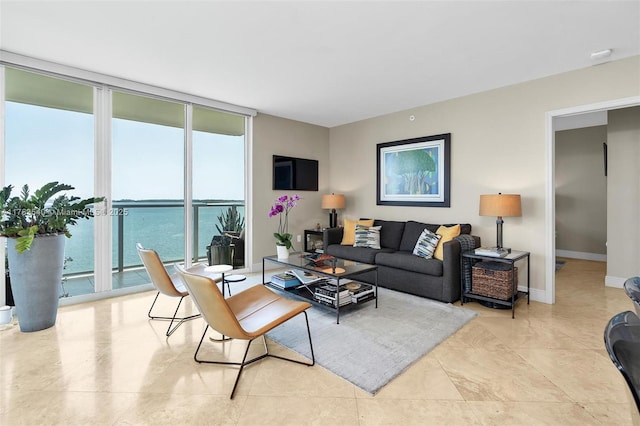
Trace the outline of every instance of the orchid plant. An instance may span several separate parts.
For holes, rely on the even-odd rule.
[[[300,198],[298,195],[289,196],[284,195],[279,197],[278,197],[275,203],[271,208],[269,212],[269,217],[278,216],[279,220],[278,232],[273,234],[276,239],[276,245],[284,246],[288,249],[292,249],[292,234],[288,233],[288,216],[291,209],[295,207]]]

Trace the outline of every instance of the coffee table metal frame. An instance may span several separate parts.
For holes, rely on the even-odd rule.
[[[262,280],[263,284],[278,290],[287,292],[297,296],[308,300],[316,305],[322,306],[336,311],[336,323],[339,324],[340,314],[341,309],[348,308],[351,304],[346,305],[342,307],[338,306],[334,308],[330,306],[317,302],[314,298],[312,290],[302,284],[291,289],[283,289],[273,284],[269,281],[265,280],[265,262],[277,263],[291,268],[306,271],[321,276],[335,279],[337,284],[336,289],[336,302],[338,299],[337,290],[340,284],[340,280],[350,278],[357,274],[370,271],[375,271],[374,278],[374,298],[361,303],[366,303],[375,299],[375,309],[378,305],[377,265],[373,265],[334,257],[330,260],[325,261],[323,265],[318,266],[304,257],[312,254],[305,252],[295,252],[290,254],[287,259],[280,259],[276,256],[267,256],[263,257],[262,266]]]

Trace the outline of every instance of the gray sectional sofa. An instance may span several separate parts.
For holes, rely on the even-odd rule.
[[[437,259],[427,259],[411,254],[420,235],[425,228],[435,233],[440,225],[423,223],[415,221],[389,221],[376,219],[373,226],[380,226],[380,249],[342,245],[343,228],[326,228],[323,233],[324,252],[335,257],[378,265],[378,285],[383,287],[445,302],[454,302],[460,298],[461,286],[461,252],[463,247],[469,249],[480,246],[480,237],[471,236],[471,224],[461,224],[461,236],[444,243],[443,248],[444,252],[442,261]],[[374,283],[375,272],[367,272],[353,278],[368,283]]]

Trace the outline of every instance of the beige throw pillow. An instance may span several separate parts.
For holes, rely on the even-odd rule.
[[[460,235],[460,224],[449,227],[440,226],[435,233],[442,236],[437,245],[434,253],[433,257],[439,260],[443,260],[443,243],[450,241],[457,236]]]
[[[341,245],[348,245],[353,246],[355,242],[355,225],[358,224],[363,225],[368,227],[373,225],[374,219],[362,220],[358,220],[344,219],[343,239],[342,240]]]

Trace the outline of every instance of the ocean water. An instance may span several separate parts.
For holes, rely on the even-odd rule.
[[[180,206],[165,207],[166,203],[145,203],[127,202],[122,215],[114,214],[112,218],[112,268],[118,268],[118,236],[119,222],[123,227],[123,268],[142,265],[136,250],[136,243],[141,243],[144,247],[156,250],[164,261],[176,261],[184,259],[184,207]],[[94,219],[79,221],[77,225],[69,227],[72,237],[66,240],[65,256],[74,260],[66,262],[65,274],[86,273],[94,270],[94,232],[93,227]],[[229,204],[224,205],[207,205],[198,207],[198,257],[206,259],[206,246],[210,244],[212,237],[219,234],[215,226],[220,223],[217,218],[228,209]],[[244,206],[237,206],[239,212],[244,218]]]

